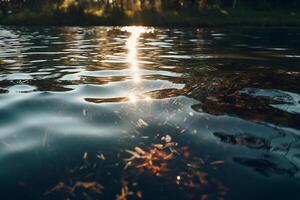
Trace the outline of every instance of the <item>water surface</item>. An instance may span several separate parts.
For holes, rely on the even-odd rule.
[[[0,27],[0,199],[174,199],[299,199],[300,179],[300,28],[275,28],[175,29],[142,27]]]

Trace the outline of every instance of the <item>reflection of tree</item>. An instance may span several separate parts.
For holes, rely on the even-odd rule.
[[[279,132],[271,137],[265,137],[267,136],[259,137],[254,135],[256,134],[246,133],[241,133],[231,134],[219,132],[216,132],[213,134],[223,142],[228,144],[244,146],[250,149],[260,149],[264,151],[256,152],[260,154],[254,157],[256,158],[246,157],[234,157],[233,160],[237,163],[249,167],[262,174],[266,176],[270,176],[272,174],[278,174],[298,178],[297,175],[299,168],[296,158],[292,157],[295,155],[289,155],[293,150],[293,148],[297,148],[298,140],[297,136],[293,136],[292,133],[283,133]]]
[[[281,75],[265,70],[261,72],[258,70],[253,72],[249,71],[242,71],[234,69],[229,70],[215,69],[213,72],[208,70],[201,72],[196,71],[191,73],[192,81],[188,83],[189,90],[188,92],[188,96],[200,100],[201,103],[193,106],[193,110],[207,112],[216,115],[223,115],[225,114],[239,117],[244,119],[262,122],[267,122],[284,125],[286,126],[299,127],[299,114],[293,114],[275,108],[270,105],[275,104],[286,104],[278,99],[273,99],[267,96],[256,96],[246,93],[240,91],[246,88],[274,88],[289,91],[299,91],[296,85],[298,77],[287,75]]]
[[[229,143],[231,144],[247,146],[248,148],[261,149],[270,149],[270,143],[266,140],[264,138],[260,138],[252,135],[250,134],[246,134],[246,133],[235,135],[231,135],[219,132],[215,132],[214,135],[219,138],[223,142]]]
[[[238,157],[234,158],[234,161],[242,165],[249,167],[262,174],[266,176],[269,176],[274,173],[276,174],[289,176],[290,177],[296,177],[296,173],[297,173],[299,169],[294,165],[292,163],[288,163],[283,161],[275,161],[269,160],[262,158],[263,159],[249,158],[243,158]]]

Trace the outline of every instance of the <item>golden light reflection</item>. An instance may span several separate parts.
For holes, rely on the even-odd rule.
[[[138,99],[138,97],[134,94],[129,94],[127,97],[129,102],[134,103],[136,103]]]
[[[142,34],[148,31],[147,30],[145,27],[135,26],[131,26],[133,27],[125,27],[121,30],[124,31],[126,31],[130,33],[131,34],[129,38],[127,40],[126,45],[128,52],[127,57],[127,61],[129,64],[129,68],[131,71],[132,80],[136,83],[137,83],[141,82],[141,78],[139,66],[138,53],[138,42],[141,34]]]
[[[131,27],[126,27],[122,28],[122,31],[126,31],[126,32],[130,33],[130,35],[126,42],[127,54],[127,61],[129,65],[129,69],[131,73],[131,79],[135,84],[136,86],[140,84],[142,80],[140,66],[139,67],[138,50],[138,44],[141,34],[151,32],[154,30],[139,26],[129,26]],[[130,92],[127,96],[127,100],[132,103],[136,103],[138,99],[139,100],[151,101],[151,97],[142,95],[143,96],[133,93],[135,92]]]
[[[148,102],[152,101],[152,98],[149,96],[147,96],[143,99]]]
[[[143,94],[144,86],[141,84],[143,79],[142,74],[142,70],[140,69],[138,55],[138,44],[141,34],[146,33],[154,32],[154,28],[147,28],[139,26],[132,26],[128,27],[124,27],[120,30],[130,33],[130,35],[127,40],[126,43],[127,54],[126,55],[126,61],[128,65],[128,69],[130,72],[130,79],[134,84],[127,88],[125,96],[120,97],[106,98],[85,98],[86,101],[96,103],[108,103],[123,102],[127,102],[133,104],[137,103],[139,101],[144,101],[148,103],[152,102],[153,99],[152,94],[153,93],[145,92]],[[123,81],[127,80],[127,73],[126,76],[119,76],[113,80],[108,78],[104,79],[105,78],[88,78],[89,80],[97,83],[101,82],[103,84],[108,83],[111,81]]]
[[[130,92],[127,96],[125,100],[126,101],[130,102],[131,103],[135,103],[140,100],[146,101],[147,102],[151,102],[152,100],[152,98],[150,96],[146,95],[142,94],[144,95],[137,95],[136,92]]]

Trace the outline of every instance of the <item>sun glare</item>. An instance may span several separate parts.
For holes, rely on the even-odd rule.
[[[130,94],[126,97],[128,98],[129,102],[134,103],[136,103],[138,99],[135,94]]]
[[[130,35],[127,40],[126,42],[127,56],[127,62],[129,66],[130,73],[131,79],[134,83],[135,87],[139,86],[142,80],[141,71],[139,64],[138,53],[138,44],[141,34],[151,32],[153,32],[153,29],[151,29],[139,26],[132,26],[128,27],[125,27],[120,30],[130,33]],[[151,99],[150,97],[146,97],[140,98],[138,94],[134,94],[131,92],[127,97],[128,101],[132,103],[136,103],[138,99],[142,99],[148,101],[152,100]]]
[[[132,80],[136,83],[138,83],[141,81],[138,57],[138,41],[140,37],[141,34],[146,32],[147,30],[147,29],[143,27],[134,26],[132,27],[127,27],[123,28],[123,31],[126,31],[130,33],[131,34],[126,43],[127,51],[128,49],[127,59],[128,63],[129,63],[132,76]]]

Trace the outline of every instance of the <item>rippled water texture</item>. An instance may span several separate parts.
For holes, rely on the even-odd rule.
[[[143,27],[57,27],[0,27],[0,191],[1,199],[152,199],[300,199],[300,141],[300,29],[294,28],[263,29],[247,28],[203,29],[175,29]]]

